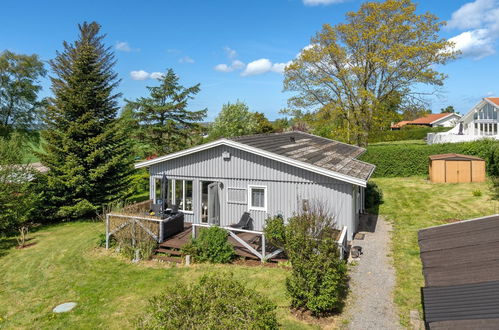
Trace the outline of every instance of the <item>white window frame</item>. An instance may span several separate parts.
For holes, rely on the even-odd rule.
[[[180,179],[171,179],[172,182],[171,187],[171,191],[172,195],[171,197],[171,201],[173,202],[177,201],[175,200],[176,182],[178,181],[182,181],[182,197],[183,207],[184,209],[186,204],[185,193],[185,182],[187,181],[191,181],[192,183],[192,210],[186,210],[178,208],[180,209],[178,210],[184,212],[182,213],[190,214],[194,214],[194,180]]]
[[[259,185],[248,185],[248,210],[263,211],[267,212],[267,186]],[[252,191],[254,188],[257,189],[263,189],[264,191],[264,207],[256,207],[252,206]]]

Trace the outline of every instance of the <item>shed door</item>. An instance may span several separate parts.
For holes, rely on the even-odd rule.
[[[450,183],[454,183],[471,182],[471,161],[446,161],[446,182]]]

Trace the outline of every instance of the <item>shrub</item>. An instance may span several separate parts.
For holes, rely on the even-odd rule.
[[[478,197],[482,196],[482,191],[477,189],[478,190],[474,190],[472,193],[472,194],[474,197]]]
[[[193,257],[194,261],[200,262],[221,263],[227,263],[231,262],[235,255],[234,247],[227,240],[228,235],[227,230],[214,226],[212,227],[201,230],[198,238],[192,239],[190,243],[183,247],[183,254],[189,254]]]
[[[366,209],[372,209],[383,203],[383,195],[382,191],[376,183],[372,182],[368,182],[366,187],[365,194],[365,205]]]
[[[428,175],[428,157],[431,155],[449,153],[457,153],[476,156],[480,157],[486,160],[488,173],[492,175],[494,172],[499,170],[499,151],[496,152],[498,143],[494,140],[482,140],[473,142],[459,143],[454,143],[427,145],[411,144],[392,144],[374,145],[368,146],[367,152],[359,158],[369,163],[376,165],[376,169],[372,177],[405,177],[417,175]]]
[[[177,283],[165,292],[150,299],[146,312],[138,321],[137,327],[141,329],[277,329],[279,325],[276,316],[276,306],[266,298],[255,291],[244,287],[241,283],[233,279],[231,274],[222,273],[205,275],[195,284],[188,286]]]
[[[268,219],[264,234],[270,239],[279,242],[283,234],[281,229],[284,225],[284,238],[282,246],[287,255],[292,266],[292,273],[286,280],[286,286],[287,292],[291,299],[291,306],[295,308],[302,308],[310,310],[314,316],[326,315],[341,310],[348,291],[347,267],[345,261],[339,259],[339,251],[335,240],[337,233],[333,219],[318,207],[312,207],[310,211],[301,213],[290,218],[287,224],[281,225],[282,219],[276,218]]]

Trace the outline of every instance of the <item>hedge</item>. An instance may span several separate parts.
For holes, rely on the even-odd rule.
[[[421,140],[426,138],[428,133],[433,133],[444,132],[452,129],[448,127],[436,127],[414,126],[404,126],[401,130],[387,131],[381,131],[375,134],[369,135],[369,143],[384,142],[393,141],[416,140]]]
[[[360,160],[376,165],[376,169],[372,177],[405,177],[417,175],[428,175],[428,158],[430,155],[450,153],[457,153],[481,157],[486,160],[488,174],[496,176],[499,175],[499,141],[495,140],[483,140],[463,143],[454,143],[427,145],[411,144],[384,144],[368,146],[367,152],[360,157]]]

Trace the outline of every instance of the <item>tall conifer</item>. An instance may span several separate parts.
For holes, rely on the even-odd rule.
[[[118,108],[117,101],[121,94],[114,92],[119,82],[113,68],[115,63],[114,54],[103,42],[104,35],[99,34],[100,25],[95,22],[90,23],[86,22],[79,26],[79,39],[73,43],[63,42],[63,52],[57,52],[55,59],[50,62],[54,75],[51,79],[53,96],[47,109],[44,118],[46,129],[42,134],[46,142],[46,153],[41,155],[42,162],[50,168],[47,177],[47,203],[53,215],[64,218],[74,218],[94,213],[101,205],[120,199],[128,185],[130,174],[132,170],[128,141],[117,117]]]

